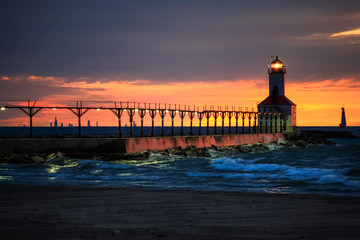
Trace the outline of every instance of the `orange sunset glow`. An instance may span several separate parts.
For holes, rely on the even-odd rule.
[[[55,87],[66,89],[76,89],[77,94],[55,94],[38,100],[37,106],[65,106],[74,105],[76,101],[84,101],[84,105],[99,107],[113,106],[112,102],[138,102],[175,104],[196,106],[200,108],[211,105],[219,106],[254,107],[268,95],[268,79],[210,82],[194,82],[162,84],[153,84],[145,80],[140,80],[131,82],[127,81],[88,82],[83,80],[68,83],[64,78],[32,76],[21,78],[34,84],[46,83]],[[359,118],[360,106],[356,103],[360,102],[360,96],[359,92],[360,84],[353,79],[325,80],[299,83],[286,79],[285,87],[286,95],[292,99],[298,106],[297,122],[299,126],[336,126],[340,120],[340,107],[345,106],[347,110],[348,126],[360,126]],[[61,110],[45,109],[34,117],[34,126],[49,126],[55,117],[66,125],[70,123],[77,125],[77,118],[68,110]],[[84,126],[89,119],[94,126],[97,120],[100,126],[117,126],[116,116],[108,110],[95,111],[91,110],[83,116],[82,121]],[[15,109],[9,109],[0,112],[1,126],[17,126],[28,125],[28,116]],[[20,77],[18,78],[3,77],[1,81],[20,81]],[[10,112],[18,112],[17,116],[9,119],[4,118]],[[128,116],[125,112],[122,117],[123,124],[128,123]],[[145,125],[150,125],[150,118],[148,115],[145,119]],[[160,126],[160,117],[156,117],[156,124]],[[165,117],[166,124],[170,124],[170,117]],[[185,118],[185,124],[189,124],[188,118]],[[135,121],[139,121],[139,117],[135,116]],[[181,119],[176,118],[177,125]],[[25,101],[17,104],[27,104]],[[215,119],[211,119],[211,125]],[[100,102],[90,102],[96,100]]]

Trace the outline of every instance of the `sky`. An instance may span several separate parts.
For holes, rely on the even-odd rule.
[[[360,1],[294,1],[170,0],[139,1],[135,0],[72,1],[2,0],[0,4],[0,105],[20,103],[25,100],[38,100],[37,104],[68,105],[82,100],[85,104],[102,105],[106,102],[123,101],[194,105],[201,107],[206,105],[246,107],[253,107],[268,96],[268,80],[267,65],[276,54],[288,69],[285,78],[285,95],[297,105],[297,122],[299,126],[337,126],[340,121],[340,107],[345,106],[348,125],[360,126]],[[41,111],[34,119],[34,125],[49,125],[55,116],[63,122],[76,124],[76,117],[66,110],[57,112]],[[0,113],[0,126],[21,126],[29,121],[21,111],[9,109]],[[91,111],[84,116],[84,120],[98,121],[102,125],[116,125],[116,117],[110,112],[100,114]]]

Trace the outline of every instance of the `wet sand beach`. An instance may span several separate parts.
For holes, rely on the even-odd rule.
[[[292,195],[253,193],[188,191],[180,190],[156,190],[95,188],[22,186],[0,185],[0,239],[195,239],[199,240],[204,239],[360,239],[360,198],[311,195]]]

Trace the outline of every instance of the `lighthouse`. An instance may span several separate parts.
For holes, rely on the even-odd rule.
[[[269,96],[258,105],[258,111],[266,113],[277,113],[281,112],[281,113],[285,114],[286,123],[286,127],[287,131],[291,131],[296,124],[296,104],[295,104],[285,96],[285,78],[286,70],[285,65],[279,59],[277,55],[275,59],[268,65],[269,83]],[[265,121],[263,118],[263,120],[259,119],[259,121]]]
[[[340,128],[346,128],[346,120],[344,107],[341,108],[342,112],[341,119],[341,123],[339,125]]]

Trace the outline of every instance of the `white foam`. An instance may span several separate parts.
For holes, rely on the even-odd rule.
[[[90,160],[84,159],[83,159],[79,161],[78,164],[81,168],[85,168],[104,169],[123,169],[134,168],[132,167],[134,166],[121,164],[108,162]]]
[[[271,143],[270,142],[267,146],[270,151],[278,150],[279,149],[284,147],[282,145],[278,145]]]
[[[350,180],[346,177],[341,175],[326,175],[324,176],[323,176],[316,181],[316,183],[321,184],[329,184],[338,183],[347,186],[351,187],[360,188],[360,182],[358,181]]]
[[[284,170],[284,174],[292,180],[299,180],[303,181],[308,180],[315,180],[319,179],[324,176],[328,175],[332,175],[336,176],[340,175],[346,171],[347,170],[335,169],[325,169],[311,168],[307,168],[289,167],[285,172]]]
[[[221,158],[212,162],[211,165],[213,168],[221,170],[233,170],[250,172],[255,171],[262,172],[275,171],[284,170],[288,167],[286,166],[275,164],[248,164],[243,162],[246,162],[242,159],[237,159]]]
[[[315,184],[330,184],[337,183],[357,188],[360,187],[360,181],[349,180],[346,176],[342,175],[348,171],[348,169],[334,169],[312,168],[298,167],[276,164],[267,164],[250,162],[239,158],[236,159],[226,158],[215,159],[210,166],[217,170],[232,171],[239,171],[236,173],[227,173],[222,172],[217,175],[226,178],[256,179],[287,179],[293,181],[302,181]],[[202,177],[211,176],[206,173],[202,173]]]
[[[101,169],[126,169],[133,168],[133,166],[129,165],[116,164],[108,163],[101,163],[98,167]]]
[[[345,181],[345,177],[344,176],[332,175],[325,175],[321,177],[315,182],[321,184],[338,183],[343,183]]]

